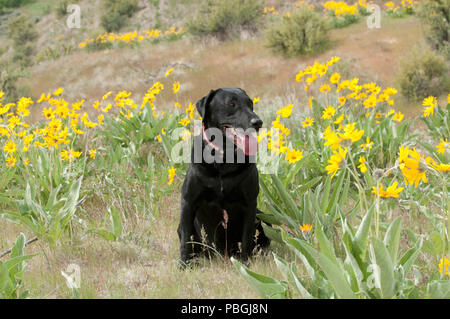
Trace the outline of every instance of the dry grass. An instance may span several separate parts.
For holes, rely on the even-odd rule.
[[[82,298],[258,298],[257,294],[244,282],[229,260],[221,260],[220,258],[202,259],[198,265],[184,271],[178,268],[177,260],[179,256],[179,243],[177,235],[179,195],[174,194],[163,199],[164,210],[159,218],[154,220],[138,216],[139,222],[125,222],[126,234],[124,240],[117,242],[109,242],[97,236],[76,231],[72,238],[66,238],[53,249],[39,241],[26,248],[26,252],[39,254],[29,261],[24,280],[26,288],[30,290],[32,298],[72,298],[71,292],[67,287],[61,271],[65,271],[69,264],[78,264],[81,270],[81,285],[80,294]],[[22,229],[0,219],[0,251],[9,247]],[[269,274],[276,272],[276,267],[270,253],[253,258],[252,269],[259,272]],[[102,215],[97,212],[105,209],[101,205],[93,206],[88,201],[83,205],[90,218],[97,219]]]

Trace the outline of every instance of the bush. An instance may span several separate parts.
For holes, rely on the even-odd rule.
[[[198,36],[207,35],[213,35],[218,36],[221,40],[235,36],[241,30],[246,30],[255,32],[260,24],[263,13],[263,5],[261,0],[232,0],[228,1],[214,0],[207,0],[200,9],[200,13],[189,21],[186,26],[188,32]]]
[[[424,23],[428,24],[429,28],[427,34],[427,38],[433,49],[440,51],[449,59],[450,57],[450,0],[426,0],[419,9],[419,16]]]
[[[425,49],[415,49],[408,58],[404,60],[400,67],[400,71],[397,80],[401,93],[410,100],[419,100],[431,95],[438,96],[450,88],[448,74],[448,66],[446,63],[444,58],[433,51]]]
[[[28,17],[21,15],[12,21],[8,26],[8,34],[9,38],[13,40],[14,53],[12,58],[14,62],[17,62],[20,66],[24,67],[32,65],[32,57],[34,53],[35,45],[35,40],[39,37],[34,24]]]
[[[288,56],[304,55],[317,53],[324,50],[329,45],[328,28],[325,19],[321,15],[306,7],[297,10],[289,16],[284,16],[282,22],[269,29],[267,34],[268,46],[273,48],[276,51]]]
[[[26,3],[31,2],[28,0],[0,0],[0,9],[3,8],[16,8],[21,6],[25,4]]]
[[[104,0],[104,6],[106,10],[105,14],[101,18],[101,24],[107,32],[115,32],[119,31],[122,27],[126,25],[128,19],[132,17],[134,13],[139,10],[138,4],[138,0]]]

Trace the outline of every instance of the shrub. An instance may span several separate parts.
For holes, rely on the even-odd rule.
[[[34,53],[35,45],[35,41],[38,35],[33,22],[28,17],[21,15],[8,24],[8,34],[9,38],[13,40],[14,53],[12,58],[14,62],[16,62],[22,67],[26,67],[31,65],[33,61],[32,57]]]
[[[104,6],[106,10],[105,14],[101,18],[101,24],[107,32],[115,32],[119,31],[122,27],[126,25],[128,19],[132,17],[134,13],[139,10],[138,4],[138,0],[126,0],[122,1],[118,0],[104,0]]]
[[[419,100],[431,95],[438,96],[449,88],[448,67],[444,58],[433,51],[425,49],[415,49],[408,58],[404,60],[400,67],[400,71],[397,80],[401,93],[410,100]]]
[[[419,10],[419,16],[428,27],[427,38],[433,49],[441,51],[447,58],[450,58],[450,0],[428,0],[424,2]]]
[[[234,36],[242,29],[255,32],[261,21],[263,13],[263,5],[261,0],[232,0],[228,1],[212,0],[207,0],[200,9],[200,13],[189,21],[186,27],[189,32],[197,36],[208,35],[213,35],[217,36],[221,39],[226,39]]]
[[[328,27],[325,19],[319,14],[310,9],[305,7],[297,10],[289,16],[284,16],[282,22],[269,29],[267,34],[268,46],[273,48],[276,51],[288,56],[304,55],[317,53],[325,49],[329,45],[328,31]]]
[[[69,1],[67,0],[61,0],[55,10],[58,17],[60,18],[64,17],[67,13],[67,8],[69,4]]]
[[[19,7],[28,2],[31,2],[28,0],[0,0],[0,9],[3,8],[15,8]]]

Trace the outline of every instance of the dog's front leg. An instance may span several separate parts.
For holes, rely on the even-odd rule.
[[[242,237],[242,243],[241,250],[242,248],[241,257],[242,261],[247,262],[248,258],[251,253],[252,246],[252,242],[255,232],[255,222],[257,207],[257,202],[255,201],[247,205],[244,213],[244,217]]]
[[[181,266],[185,267],[193,254],[193,248],[191,243],[189,243],[194,233],[194,226],[195,210],[193,206],[183,198],[181,200],[181,207],[180,222],[178,228],[178,234],[180,241],[180,258]]]

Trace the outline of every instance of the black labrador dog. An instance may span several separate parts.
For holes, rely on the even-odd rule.
[[[180,244],[181,265],[185,266],[191,258],[209,246],[226,255],[235,255],[245,262],[256,247],[264,248],[270,244],[270,240],[266,237],[259,221],[256,217],[260,212],[257,208],[257,198],[259,191],[258,173],[255,162],[255,156],[257,144],[255,136],[247,131],[258,131],[264,122],[253,112],[253,102],[243,90],[238,88],[223,88],[215,90],[211,90],[209,94],[198,101],[196,107],[202,118],[202,133],[195,136],[191,154],[191,161],[181,190],[181,212],[178,233]]]

